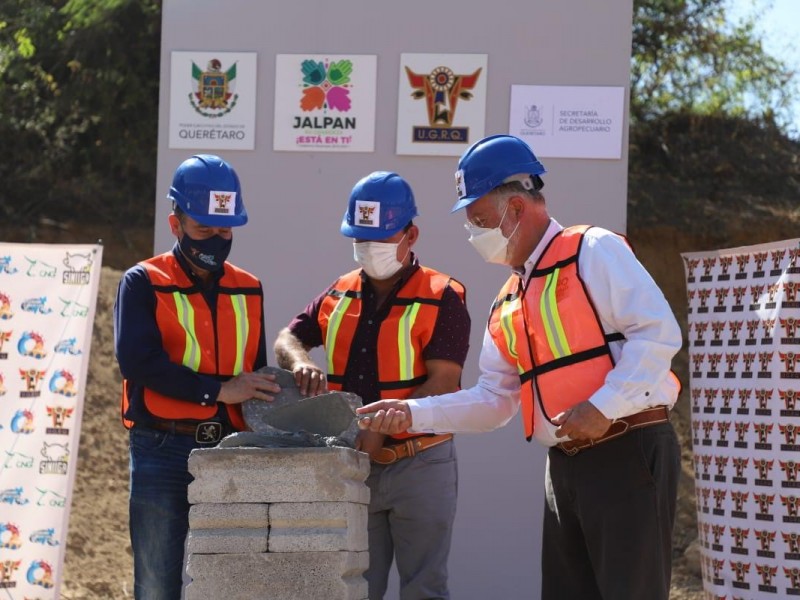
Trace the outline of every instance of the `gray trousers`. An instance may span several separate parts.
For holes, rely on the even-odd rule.
[[[542,556],[542,600],[668,600],[671,574],[671,546],[680,464],[680,449],[672,424],[662,423],[630,432],[621,437],[582,451],[571,457],[553,447],[548,452]]]
[[[450,598],[447,586],[447,564],[456,509],[458,474],[455,446],[452,440],[426,450],[419,454],[385,466],[373,463],[367,484],[371,492],[368,523],[369,553],[369,567],[365,574],[369,590],[369,600],[381,600],[386,593],[388,579],[393,558],[396,562],[400,581],[400,600],[445,600]]]

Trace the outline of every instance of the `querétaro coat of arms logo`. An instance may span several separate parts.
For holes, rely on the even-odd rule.
[[[222,63],[214,57],[208,63],[206,70],[202,69],[192,60],[192,80],[193,92],[189,95],[189,99],[196,112],[206,117],[214,118],[223,116],[233,109],[238,99],[238,94],[234,94],[236,85],[236,63],[223,72]]]

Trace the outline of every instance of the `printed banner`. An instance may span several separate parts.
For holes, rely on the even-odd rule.
[[[276,55],[275,111],[273,149],[279,151],[373,152],[374,148],[377,56],[373,55],[304,55]]]
[[[484,137],[486,106],[487,72],[488,54],[402,54],[400,63],[396,153],[402,155],[428,155],[459,156],[474,142]]]
[[[171,52],[170,92],[169,148],[252,150],[255,146],[256,68],[256,53],[214,52]]]
[[[800,385],[800,238],[781,242],[709,252],[683,254],[687,281],[691,384],[693,450],[704,589],[714,598],[781,599],[800,595]]]
[[[625,91],[622,87],[556,86],[512,85],[509,118],[509,132],[528,142],[537,156],[563,158],[619,159],[622,155]]]
[[[68,520],[74,481],[82,412],[102,256],[102,245],[54,245],[1,243],[0,248],[0,462],[0,596],[14,600],[34,598],[41,600],[58,600],[66,544]]]

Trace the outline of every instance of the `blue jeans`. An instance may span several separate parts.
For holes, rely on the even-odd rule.
[[[188,486],[193,479],[188,470],[188,457],[193,448],[210,446],[199,444],[191,437],[134,426],[130,431],[130,480],[129,523],[134,562],[134,596],[136,600],[177,600],[181,598],[184,558],[184,545],[188,530],[189,503],[187,498]]]

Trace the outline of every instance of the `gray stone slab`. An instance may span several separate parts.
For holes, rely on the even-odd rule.
[[[265,529],[269,527],[269,504],[259,503],[205,504],[191,505],[189,515],[189,526],[191,530],[204,529],[230,529],[234,528],[253,529]]]
[[[272,600],[367,600],[367,582],[362,578],[369,561],[368,552],[298,552],[292,553],[193,554],[188,558],[187,573],[192,579],[185,591],[185,600],[205,600],[214,599],[237,600],[252,600],[262,598]]]
[[[320,501],[369,503],[369,490],[364,482],[370,472],[370,462],[367,454],[348,448],[214,448],[193,450],[188,460],[189,472],[195,477],[188,487],[188,499],[191,504],[216,503],[246,503],[311,502]]]
[[[268,551],[270,529],[252,529],[234,528],[232,529],[202,529],[190,530],[187,543],[187,550],[190,555],[203,554],[263,553]]]
[[[270,505],[270,519],[269,552],[293,552],[316,551],[325,552],[345,550],[350,551],[366,551],[368,547],[367,525],[368,517],[368,506],[363,504],[340,502],[312,502],[310,503],[275,503]]]
[[[269,402],[253,399],[245,401],[242,405],[243,416],[247,425],[253,432],[279,436],[281,432],[304,432],[325,437],[335,437],[344,439],[351,448],[354,444],[355,437],[358,432],[355,409],[362,405],[361,398],[355,394],[343,392],[328,392],[320,395],[308,397],[302,395],[295,382],[294,376],[290,371],[274,367],[263,367],[258,371],[274,374],[277,382],[282,388],[273,401]],[[297,445],[295,442],[287,445]]]

